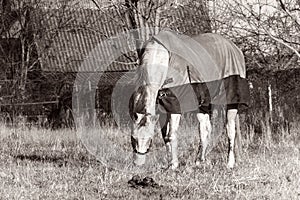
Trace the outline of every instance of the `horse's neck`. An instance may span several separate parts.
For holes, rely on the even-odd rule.
[[[147,84],[142,87],[142,91],[143,90],[139,98],[139,101],[141,101],[143,105],[144,109],[144,112],[149,114],[154,115],[155,113],[156,100],[159,88],[157,85]]]
[[[152,88],[157,86],[161,87],[165,80],[168,72],[169,62],[169,53],[167,49],[162,46],[162,45],[155,41],[151,41],[146,45],[145,50],[142,57],[140,69],[139,73],[146,85],[148,85]]]
[[[163,47],[162,45],[155,41],[151,41],[145,46],[145,50],[142,56],[141,64],[138,70],[139,80],[139,84],[144,85],[140,89],[137,100],[140,108],[143,107],[143,112],[155,115],[156,96],[157,98],[158,91],[164,82],[166,78],[168,72],[169,58],[169,54],[168,50]]]

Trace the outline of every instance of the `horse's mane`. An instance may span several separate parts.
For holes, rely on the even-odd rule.
[[[138,91],[139,87],[143,85],[146,85],[145,81],[149,78],[147,78],[147,73],[144,73],[144,70],[142,68],[138,67],[135,72],[134,77],[132,80],[132,81],[136,86],[137,84],[136,91]],[[139,59],[138,65],[140,66],[142,59],[146,49],[146,47],[149,43],[150,42],[154,40],[157,41],[152,37],[144,42],[142,46],[138,51],[138,61]]]

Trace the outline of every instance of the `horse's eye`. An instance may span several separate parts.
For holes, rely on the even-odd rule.
[[[135,148],[136,144],[137,144],[137,140],[132,136],[131,137],[131,143],[133,148]]]

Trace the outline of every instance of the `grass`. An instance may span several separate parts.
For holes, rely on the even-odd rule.
[[[198,140],[197,129],[190,126],[182,126],[180,132],[185,134],[180,134],[180,167],[175,170],[158,170],[165,165],[165,160],[158,158],[163,157],[165,150],[159,134],[156,136],[152,152],[144,170],[137,170],[131,164],[131,149],[128,131],[110,127],[90,131],[82,129],[81,136],[83,140],[79,140],[75,131],[65,129],[53,131],[34,128],[30,129],[20,128],[11,129],[3,126],[0,132],[0,199],[148,199],[266,199],[300,199],[300,152],[299,127],[296,127],[290,135],[286,135],[279,141],[266,144],[262,138],[252,139],[245,137],[243,141],[243,150],[242,159],[238,166],[233,170],[226,169],[226,136],[221,136],[219,144],[208,154],[208,161],[197,167],[193,165],[197,150]],[[156,187],[130,187],[128,181],[135,175],[142,177],[151,177],[160,186]],[[91,154],[86,149],[87,144]],[[103,134],[107,134],[104,138]]]

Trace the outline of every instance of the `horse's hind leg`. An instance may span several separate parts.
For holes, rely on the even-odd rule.
[[[211,126],[209,114],[203,113],[197,113],[197,118],[199,122],[199,128],[201,143],[200,160],[201,162],[205,161],[206,153],[206,149],[208,145],[209,141],[209,139],[211,132]],[[199,165],[200,163],[198,159],[197,158],[196,165]]]
[[[181,114],[169,114],[165,115],[163,114],[161,115],[160,116],[160,122],[162,134],[164,141],[165,142],[168,154],[171,154],[171,168],[173,169],[177,168],[179,164],[178,159],[177,147],[178,145],[176,132],[178,128]]]
[[[227,167],[229,168],[233,168],[235,163],[234,147],[235,145],[236,127],[236,121],[237,113],[237,109],[228,109],[227,114],[227,121],[226,126],[229,142],[228,160]]]

